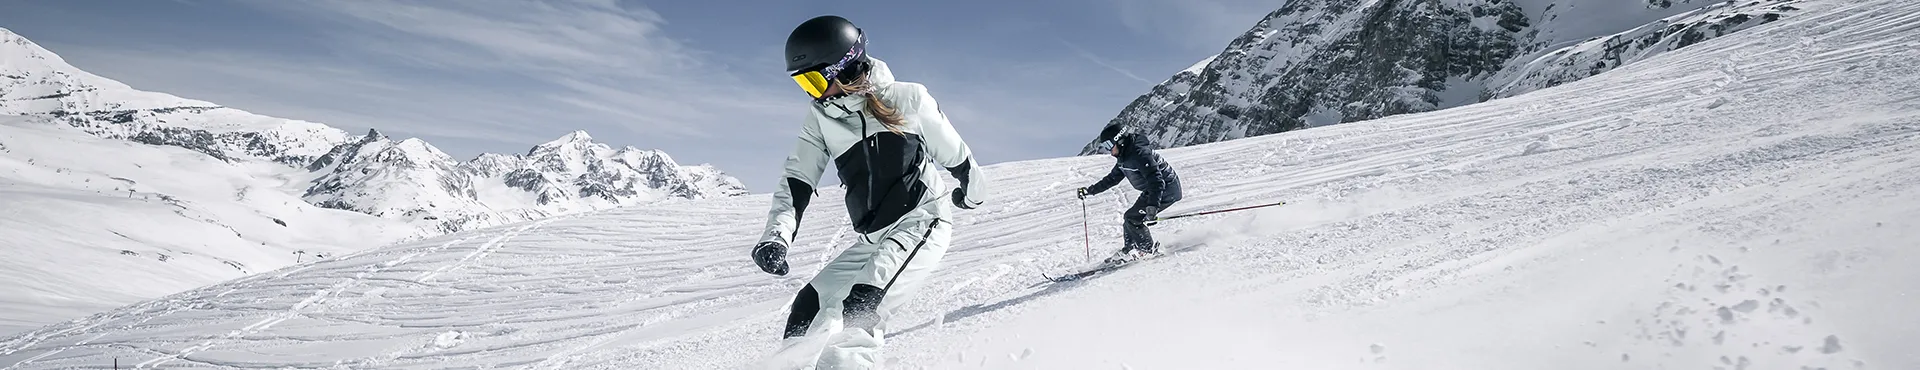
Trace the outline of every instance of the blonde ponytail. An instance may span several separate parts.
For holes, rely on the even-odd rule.
[[[865,110],[881,121],[884,127],[893,133],[905,135],[902,130],[905,126],[904,118],[900,112],[887,105],[881,98],[876,87],[871,84],[867,76],[862,76],[857,80],[842,87],[847,91],[862,94],[866,99],[866,106]]]

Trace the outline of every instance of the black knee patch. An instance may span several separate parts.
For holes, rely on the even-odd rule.
[[[1134,205],[1128,208],[1123,215],[1123,219],[1127,224],[1134,225],[1144,225],[1144,222],[1148,219],[1148,215],[1144,212],[1146,208],[1153,206],[1158,203],[1151,203],[1145,197],[1136,201]]]
[[[884,290],[875,286],[863,284],[856,284],[851,289],[850,293],[843,302],[846,326],[850,328],[858,328],[871,329],[879,325],[879,318],[877,310],[884,295]]]
[[[792,305],[783,338],[789,338],[803,335],[809,330],[811,323],[818,312],[820,299],[816,290],[809,284],[801,289]]]

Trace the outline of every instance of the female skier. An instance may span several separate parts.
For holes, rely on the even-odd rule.
[[[793,153],[786,159],[784,178],[775,190],[764,235],[750,255],[767,274],[787,275],[786,251],[797,236],[798,224],[828,164],[835,166],[841,184],[846,187],[845,202],[852,228],[859,234],[855,244],[831,261],[800,290],[793,303],[783,336],[791,346],[798,338],[828,336],[831,342],[818,356],[819,369],[873,368],[878,363],[890,313],[912,298],[946,253],[951,233],[950,206],[971,209],[982,204],[982,175],[969,149],[922,84],[895,81],[885,62],[867,56],[864,31],[839,16],[820,16],[804,22],[791,32],[785,47],[786,66],[792,77],[812,99]],[[948,192],[935,165],[946,168],[961,184]]]

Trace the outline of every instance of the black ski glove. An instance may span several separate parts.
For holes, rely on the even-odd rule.
[[[766,241],[759,244],[755,247],[751,254],[754,261],[763,271],[771,274],[783,276],[788,273],[789,267],[785,258],[786,252],[786,247],[780,243],[771,241]]]
[[[956,207],[969,210],[974,209],[973,205],[968,204],[966,200],[966,192],[964,187],[956,187],[951,193],[952,202]]]
[[[1085,187],[1077,188],[1076,195],[1079,199],[1084,200],[1088,195],[1087,189]]]

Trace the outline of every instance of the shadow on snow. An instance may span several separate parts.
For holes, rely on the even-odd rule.
[[[1045,286],[1039,290],[997,302],[985,304],[974,304],[959,308],[947,313],[940,320],[928,321],[892,334],[889,336],[900,336],[926,329],[940,323],[949,323],[963,320],[987,313],[996,311],[1059,293],[1126,268],[1126,267],[1117,268],[1069,281],[1059,282],[1043,281],[1029,287]],[[1205,242],[1193,245],[1168,247],[1162,256],[1152,259],[1160,260],[1203,247]],[[1144,261],[1141,263],[1150,263],[1154,261]]]

